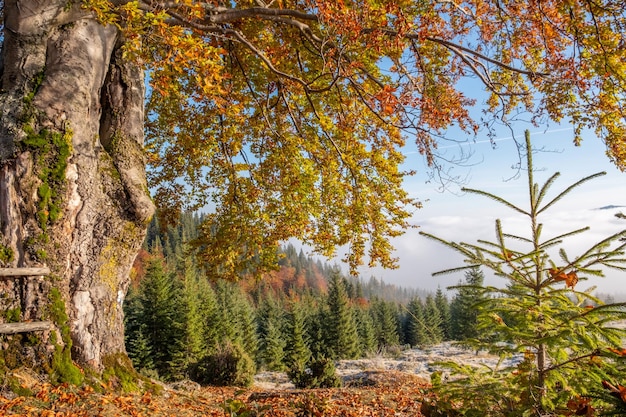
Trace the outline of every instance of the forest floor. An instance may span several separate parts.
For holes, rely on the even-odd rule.
[[[482,352],[473,352],[446,342],[423,349],[413,349],[397,352],[393,357],[379,356],[364,359],[339,361],[336,365],[337,371],[343,382],[343,388],[296,390],[284,372],[262,372],[256,375],[253,387],[248,389],[211,387],[203,387],[191,382],[162,385],[161,393],[121,394],[110,387],[103,387],[104,393],[95,392],[91,387],[80,388],[64,385],[55,387],[45,383],[25,371],[14,375],[21,383],[21,389],[31,395],[18,396],[0,391],[0,415],[59,417],[90,416],[168,416],[185,417],[189,416],[266,417],[358,417],[362,416],[399,417],[419,417],[427,407],[421,404],[430,402],[430,375],[436,368],[431,364],[450,360],[465,364],[494,366],[499,358]]]
[[[0,396],[0,416],[33,416],[56,417],[93,416],[168,416],[185,417],[189,416],[290,417],[331,417],[335,416],[350,417],[372,416],[417,417],[422,416],[422,400],[427,398],[429,382],[413,374],[397,371],[369,371],[363,373],[361,378],[352,380],[342,388],[320,389],[267,388],[256,386],[249,389],[206,387],[195,387],[192,383],[186,390],[166,388],[159,394],[145,393],[123,394],[111,392],[98,393],[89,387],[80,388],[64,385],[54,387],[48,384],[42,384],[31,381],[25,376],[23,387],[31,390],[32,396]]]

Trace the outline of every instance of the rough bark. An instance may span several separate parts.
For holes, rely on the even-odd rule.
[[[72,341],[72,358],[79,363],[101,370],[104,356],[124,353],[122,302],[128,286],[131,265],[145,235],[147,224],[154,211],[147,189],[143,156],[144,81],[141,69],[122,59],[120,35],[115,27],[101,25],[77,4],[68,8],[68,0],[8,0],[4,4],[5,27],[2,52],[0,110],[0,267],[50,267],[51,277],[26,277],[8,280],[0,278],[0,291],[9,295],[0,301],[0,312],[19,308],[22,320],[40,320],[50,316],[50,293],[52,288],[58,289],[64,302]],[[32,348],[51,354],[50,343],[62,339],[44,337],[42,345]]]

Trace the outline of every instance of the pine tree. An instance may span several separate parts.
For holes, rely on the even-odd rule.
[[[450,328],[452,339],[461,341],[478,337],[477,321],[478,311],[477,305],[485,299],[484,293],[482,287],[484,279],[484,275],[480,269],[476,268],[465,271],[465,281],[454,287],[458,292],[450,304],[451,323]]]
[[[332,353],[329,341],[331,334],[329,331],[330,313],[326,300],[318,296],[317,302],[312,305],[311,313],[307,317],[307,328],[309,331],[310,349],[313,357],[328,357],[332,356]]]
[[[376,352],[378,345],[377,346],[376,332],[372,317],[369,313],[368,309],[362,308],[358,308],[354,310],[359,338],[359,343],[360,351],[363,356],[367,356]]]
[[[430,345],[440,343],[443,339],[442,322],[441,315],[432,295],[427,295],[424,307],[424,323],[427,334],[427,345]]]
[[[372,304],[371,312],[376,332],[377,343],[379,348],[382,348],[399,345],[400,342],[398,329],[400,325],[396,311],[396,309],[392,303],[379,299],[375,299]]]
[[[356,281],[355,295],[357,299],[361,299],[364,298],[364,295],[361,281],[358,277]]]
[[[157,239],[160,236],[161,232],[158,220],[156,214],[151,220],[148,226],[147,232],[143,244],[143,248],[147,251],[151,251]]]
[[[407,306],[406,331],[405,342],[413,347],[426,345],[428,342],[428,338],[425,320],[425,308],[422,301],[419,297],[414,297]]]
[[[288,341],[286,348],[286,353],[285,364],[289,368],[304,366],[311,359],[311,353],[307,341],[308,337],[306,332],[305,315],[302,305],[294,302],[291,307],[291,311],[289,315],[289,326]]]
[[[250,303],[240,287],[235,284],[224,281],[219,281],[216,286],[217,310],[217,314],[215,318],[215,328],[220,345],[227,342],[241,346],[247,355],[254,359],[256,356],[258,345],[256,322],[254,312]]]
[[[266,369],[273,371],[280,371],[284,369],[285,348],[286,344],[282,330],[280,328],[280,323],[277,316],[269,316],[266,327],[266,331],[261,340],[261,344],[258,361],[262,363]]]
[[[237,342],[241,344],[246,353],[255,361],[258,350],[258,342],[257,328],[254,309],[249,301],[243,292],[239,291],[239,297],[237,306],[238,328]]]
[[[359,354],[359,341],[357,329],[349,299],[347,293],[345,280],[337,270],[331,276],[327,304],[328,302],[329,315],[327,324],[329,337],[327,341],[331,353],[333,358],[356,358]]]
[[[143,321],[144,315],[138,292],[135,288],[131,286],[126,297],[124,305],[125,321],[124,319],[125,329],[125,339],[126,349],[135,369],[140,371],[145,370],[154,370],[155,366],[152,353],[151,344],[146,335],[147,332],[146,325]]]
[[[510,416],[549,415],[593,415],[596,410],[603,415],[615,415],[615,405],[597,393],[611,388],[618,401],[624,373],[623,346],[626,330],[614,325],[617,321],[626,319],[626,303],[606,304],[592,294],[593,289],[578,289],[580,281],[603,276],[601,266],[625,270],[626,230],[622,230],[594,244],[580,255],[571,257],[563,247],[555,250],[566,238],[588,231],[588,226],[550,237],[542,236],[543,226],[540,220],[544,212],[558,202],[573,189],[604,173],[590,175],[574,183],[549,199],[549,190],[560,174],[555,172],[541,187],[534,180],[530,134],[526,131],[526,153],[529,206],[519,206],[488,192],[477,190],[465,191],[487,197],[521,214],[528,220],[529,232],[526,236],[505,233],[502,220],[496,219],[495,241],[480,240],[474,244],[451,242],[423,233],[462,254],[465,259],[466,266],[438,272],[444,274],[479,266],[486,268],[505,281],[503,286],[472,287],[483,292],[484,301],[472,305],[478,316],[477,336],[467,342],[471,347],[499,353],[502,358],[516,356],[522,360],[512,363],[502,361],[496,369],[486,369],[454,366],[455,377],[444,384],[434,384],[440,403],[445,406],[458,405],[466,415],[506,415]],[[477,282],[481,277],[473,274],[472,279]],[[558,259],[552,257],[556,251]]]
[[[257,313],[260,343],[258,358],[258,362],[268,370],[277,371],[283,370],[284,366],[286,340],[286,336],[283,332],[283,310],[272,297],[268,297],[263,300],[262,305],[258,308]]]
[[[435,303],[440,314],[442,322],[441,326],[441,331],[443,336],[443,340],[451,340],[451,319],[450,304],[446,296],[439,286],[435,294]]]
[[[221,340],[221,335],[222,319],[223,315],[219,306],[216,293],[214,289],[203,274],[198,283],[199,288],[198,299],[199,314],[201,318],[203,334],[202,335],[203,341],[206,351],[204,355],[215,352]]]
[[[181,287],[172,275],[165,271],[162,258],[154,258],[149,261],[145,277],[140,284],[138,297],[141,305],[141,315],[142,333],[145,329],[145,336],[152,354],[152,359],[159,375],[166,379],[172,378],[173,372],[171,364],[173,359],[182,349],[183,323],[183,316],[180,309],[181,299]]]
[[[183,287],[180,307],[182,318],[182,330],[181,349],[173,355],[172,364],[173,377],[177,379],[189,378],[189,370],[204,356],[208,353],[205,336],[206,332],[206,323],[202,308],[207,284],[205,278],[200,275],[193,262],[193,258],[187,257],[182,263],[184,268]]]

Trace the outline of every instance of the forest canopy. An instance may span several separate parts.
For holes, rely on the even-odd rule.
[[[415,146],[430,166],[438,167],[437,144],[449,137],[451,128],[467,137],[492,134],[494,126],[524,115],[534,124],[566,121],[574,126],[574,141],[579,144],[583,130],[591,128],[607,145],[607,156],[621,169],[626,168],[625,122],[623,104],[626,68],[624,35],[626,22],[621,2],[584,0],[525,2],[370,0],[127,1],[85,0],[83,6],[95,12],[102,23],[119,25],[126,40],[126,56],[144,64],[150,81],[146,138],[150,184],[164,219],[183,209],[211,208],[198,242],[211,275],[232,276],[252,263],[268,265],[274,262],[276,244],[294,236],[328,256],[339,246],[348,245],[347,261],[352,269],[365,260],[391,268],[396,265],[389,239],[402,233],[419,201],[403,190],[403,150]],[[488,94],[485,102],[479,102],[460,87],[468,79]],[[484,111],[477,119],[472,108]]]

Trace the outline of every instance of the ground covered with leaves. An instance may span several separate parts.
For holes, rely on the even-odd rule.
[[[295,389],[270,390],[255,388],[243,390],[237,388],[207,387],[191,390],[175,390],[166,388],[158,394],[148,392],[120,394],[110,390],[99,392],[90,387],[80,388],[68,385],[54,386],[43,383],[23,388],[28,390],[29,395],[0,395],[0,415],[62,417],[87,416],[228,416],[303,417],[340,416],[344,417],[373,416],[421,417],[422,402],[429,386],[425,380],[414,375],[393,371],[365,373],[362,379],[355,380],[345,387],[329,389],[299,390]]]

